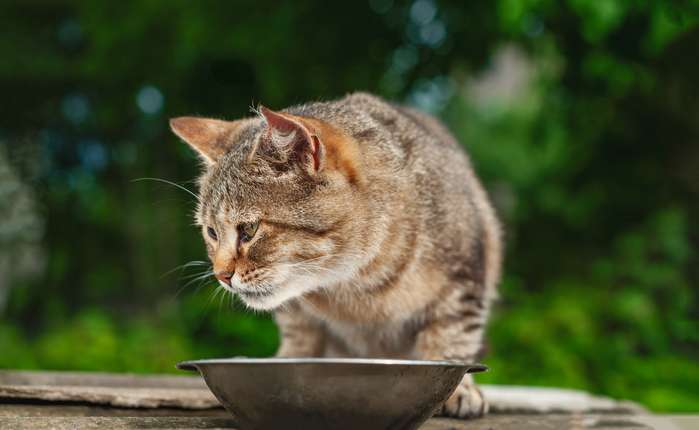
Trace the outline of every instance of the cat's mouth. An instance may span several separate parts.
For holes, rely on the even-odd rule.
[[[260,289],[258,290],[239,290],[235,292],[241,300],[250,308],[262,310],[270,310],[278,307],[281,303],[276,296],[278,295],[274,291],[266,289]]]
[[[248,307],[259,310],[272,310],[278,308],[288,301],[301,296],[317,287],[308,276],[296,276],[287,270],[279,270],[272,272],[267,272],[262,276],[258,276],[254,280],[245,282],[236,275],[231,280],[231,285],[220,283],[226,290],[238,296]]]
[[[225,289],[230,292],[245,297],[263,297],[272,295],[273,293],[272,289],[266,285],[265,287],[248,284],[241,283],[240,281],[236,282],[234,277],[231,286],[219,280],[220,285]]]
[[[244,283],[234,277],[231,284],[229,285],[219,280],[220,285],[227,291],[238,296],[244,303],[253,308],[262,308],[266,306],[262,305],[267,302],[275,293],[274,289],[268,284],[264,285],[250,283],[248,282]]]

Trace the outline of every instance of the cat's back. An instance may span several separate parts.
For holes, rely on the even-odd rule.
[[[433,206],[456,205],[451,211],[463,210],[463,206],[472,200],[469,196],[479,185],[466,152],[445,126],[435,117],[407,106],[390,103],[379,97],[365,93],[355,93],[335,102],[337,108],[335,122],[340,121],[344,129],[349,131],[364,149],[370,164],[370,169],[388,171],[393,175],[407,177],[411,187],[415,187]],[[435,196],[446,196],[457,197],[457,200],[439,199],[435,200]]]
[[[411,175],[416,172],[440,170],[445,180],[453,174],[471,176],[470,165],[467,155],[443,124],[432,116],[408,107],[391,103],[377,96],[368,93],[358,92],[334,101],[313,103],[297,106],[289,109],[290,113],[318,118],[337,126],[356,140],[362,149],[366,161],[370,169],[383,170]]]
[[[365,179],[361,192],[363,201],[367,202],[363,212],[355,215],[365,221],[364,226],[381,226],[371,232],[381,252],[375,257],[380,279],[401,277],[403,273],[440,273],[460,283],[474,282],[484,287],[488,296],[494,295],[495,285],[499,277],[501,252],[499,224],[488,198],[472,168],[466,151],[438,119],[408,107],[393,104],[371,94],[354,93],[336,101],[313,103],[290,108],[289,113],[319,119],[336,127],[354,140],[360,149],[359,169]]]
[[[338,113],[343,112],[344,125],[369,152],[373,149],[383,154],[388,165],[374,164],[373,169],[385,170],[390,169],[393,175],[402,176],[407,179],[407,186],[415,189],[417,199],[414,203],[420,208],[416,221],[422,224],[425,242],[430,244],[430,251],[441,258],[457,260],[464,257],[482,267],[486,289],[492,292],[500,274],[501,258],[501,234],[498,220],[486,192],[476,174],[466,151],[440,120],[428,114],[409,107],[390,103],[376,96],[365,93],[355,93],[337,101]]]

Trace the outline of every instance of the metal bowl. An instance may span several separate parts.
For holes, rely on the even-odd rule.
[[[241,429],[333,429],[338,430],[415,429],[432,415],[455,389],[465,374],[486,371],[487,367],[477,364],[472,365],[451,361],[424,361],[377,359],[281,358],[261,359],[236,358],[232,359],[215,359],[181,362],[176,367],[185,370],[198,370],[215,396],[232,415]]]

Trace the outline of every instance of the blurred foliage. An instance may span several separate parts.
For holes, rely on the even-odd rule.
[[[2,200],[2,234],[0,296],[9,298],[0,315],[0,367],[158,372],[171,372],[178,360],[200,357],[273,354],[278,339],[275,326],[266,315],[248,313],[212,289],[191,265],[167,274],[174,267],[206,256],[197,230],[191,227],[192,198],[178,189],[160,183],[132,182],[141,177],[158,177],[189,186],[197,173],[196,157],[167,131],[167,117],[188,114],[239,117],[258,101],[276,108],[303,101],[330,98],[355,90],[367,90],[432,111],[444,118],[469,150],[506,224],[508,259],[500,299],[489,332],[490,353],[484,360],[493,370],[478,380],[496,383],[568,386],[639,401],[658,411],[696,411],[699,404],[699,258],[696,251],[699,240],[699,77],[697,2],[597,0],[391,1],[322,3],[305,0],[283,3],[163,0],[111,2],[5,1],[0,6],[0,93],[1,196],[22,195],[22,212],[15,208],[15,198]],[[32,275],[7,256],[37,254],[35,237],[40,237],[45,258],[35,257]]]

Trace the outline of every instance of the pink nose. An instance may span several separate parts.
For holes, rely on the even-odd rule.
[[[230,286],[231,284],[231,279],[233,275],[233,273],[226,271],[221,271],[223,272],[219,272],[215,275],[218,280]]]

